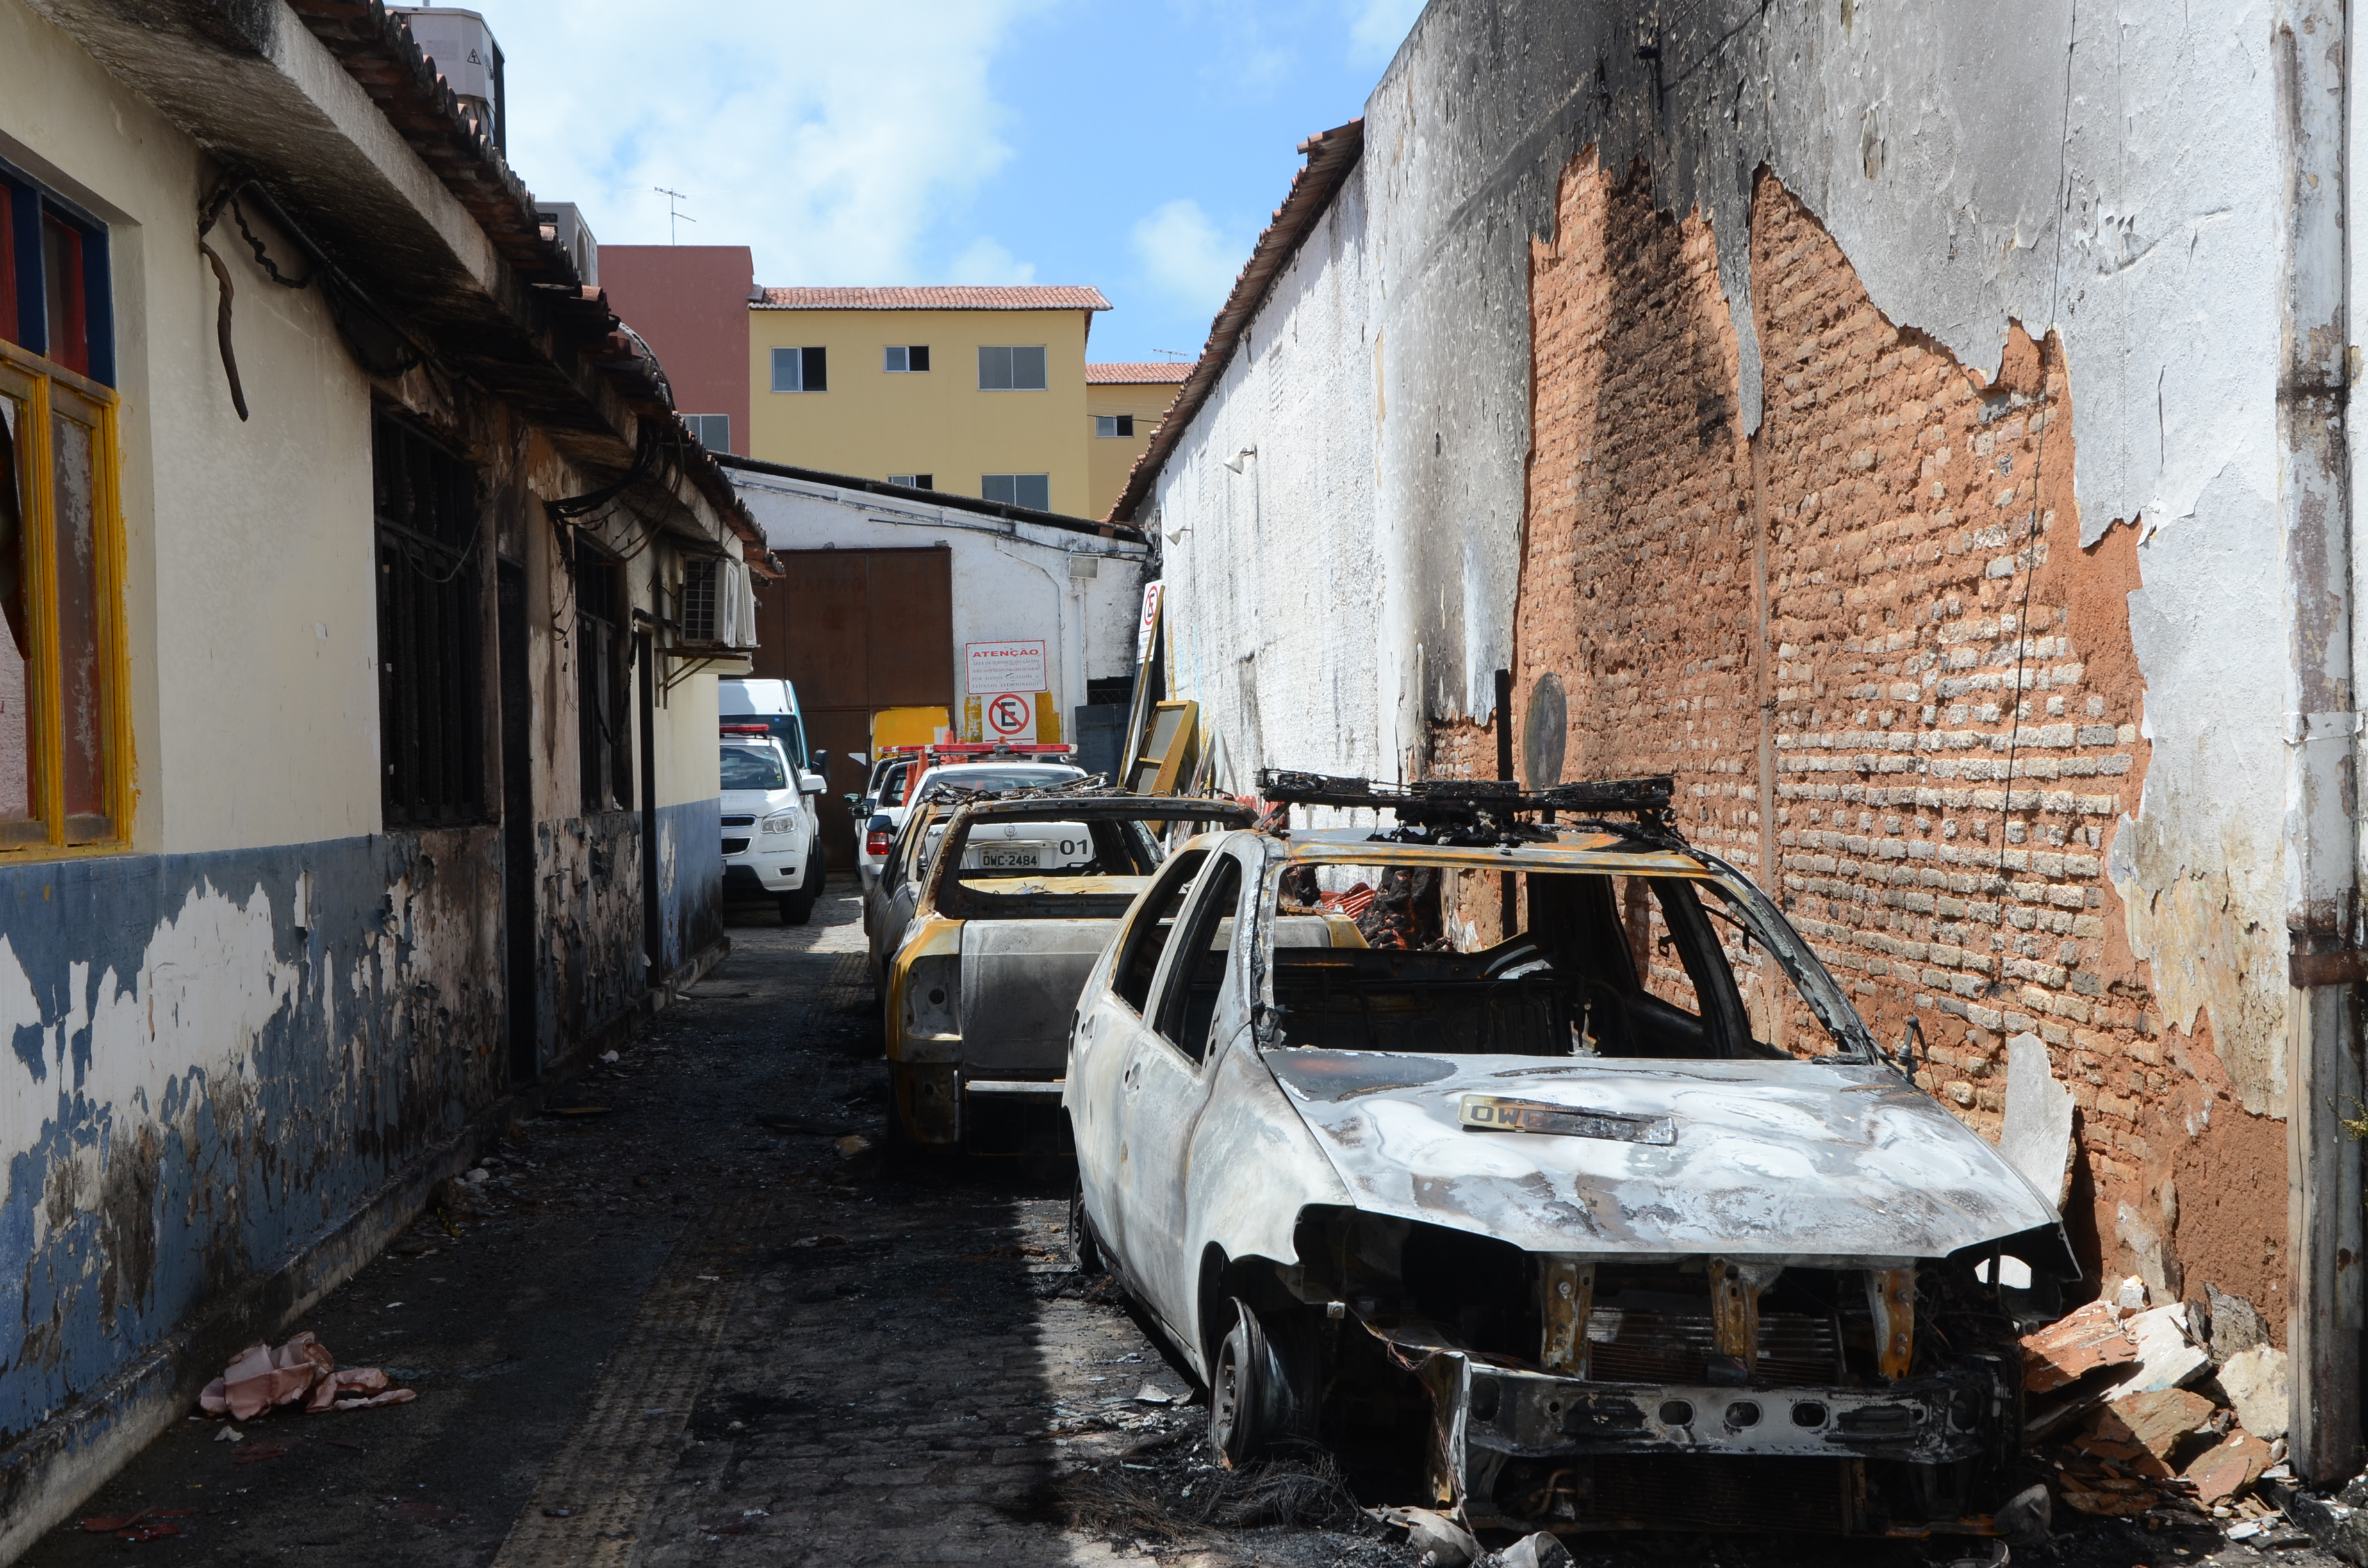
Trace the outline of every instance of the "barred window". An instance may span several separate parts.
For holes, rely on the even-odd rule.
[[[633,802],[628,676],[632,654],[627,625],[629,618],[622,566],[607,560],[582,560],[575,570],[582,810],[586,814],[605,810],[630,808]]]
[[[474,472],[434,440],[382,412],[374,420],[374,483],[377,545],[383,808],[389,828],[447,825],[486,821],[482,666],[485,629],[480,582],[478,487]]]

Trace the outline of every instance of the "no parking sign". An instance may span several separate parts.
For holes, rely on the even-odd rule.
[[[982,705],[983,739],[994,742],[1032,742],[1036,737],[1036,701],[1034,692],[1005,692],[985,696]]]

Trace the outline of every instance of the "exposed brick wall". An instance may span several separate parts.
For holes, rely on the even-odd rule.
[[[2147,756],[2125,597],[2138,584],[2134,530],[2117,526],[2091,551],[2078,549],[2071,406],[2061,353],[2015,329],[1995,378],[1884,319],[1830,235],[1778,182],[1763,176],[1753,202],[1752,277],[1766,390],[1764,426],[1750,439],[1738,427],[1735,346],[1706,222],[1655,213],[1645,173],[1607,174],[1586,153],[1565,174],[1554,241],[1532,246],[1533,437],[1516,658],[1517,694],[1554,669],[1569,690],[1568,778],[1664,771],[1677,775],[1684,830],[1769,884],[1886,1043],[1916,1015],[1932,1049],[1922,1082],[1992,1137],[2003,1106],[2006,1037],[2028,1029],[2043,1038],[2081,1110],[2070,1219],[2086,1252],[2109,1272],[2141,1271],[2198,1295],[2206,1278],[2283,1317],[2283,1126],[2240,1109],[2209,1045],[2162,1020],[2103,868],[2112,832],[2137,803]],[[1439,728],[1432,766],[1442,774],[1493,771],[1493,732],[1458,723]],[[1802,1011],[1776,1019],[1753,994],[1755,1018],[1771,1038],[1804,1046],[1816,1038]],[[1466,910],[1486,929],[1489,892],[1475,884]]]

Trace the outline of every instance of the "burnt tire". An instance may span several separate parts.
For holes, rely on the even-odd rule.
[[[1080,1175],[1074,1177],[1066,1235],[1069,1256],[1077,1274],[1091,1277],[1102,1275],[1106,1267],[1085,1206]]]
[[[1261,1458],[1289,1428],[1289,1391],[1283,1371],[1258,1316],[1246,1302],[1235,1299],[1235,1323],[1219,1347],[1210,1378],[1209,1444],[1212,1449],[1228,1467],[1238,1467]]]

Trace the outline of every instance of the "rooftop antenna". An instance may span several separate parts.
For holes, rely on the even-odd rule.
[[[666,187],[652,187],[655,192],[669,196],[670,244],[678,244],[678,222],[696,222],[696,219],[681,213],[677,210],[676,203],[679,200],[688,199],[688,194]]]
[[[1178,359],[1191,358],[1198,358],[1195,353],[1180,350],[1154,347],[1153,352],[1157,354],[1172,357]]]

